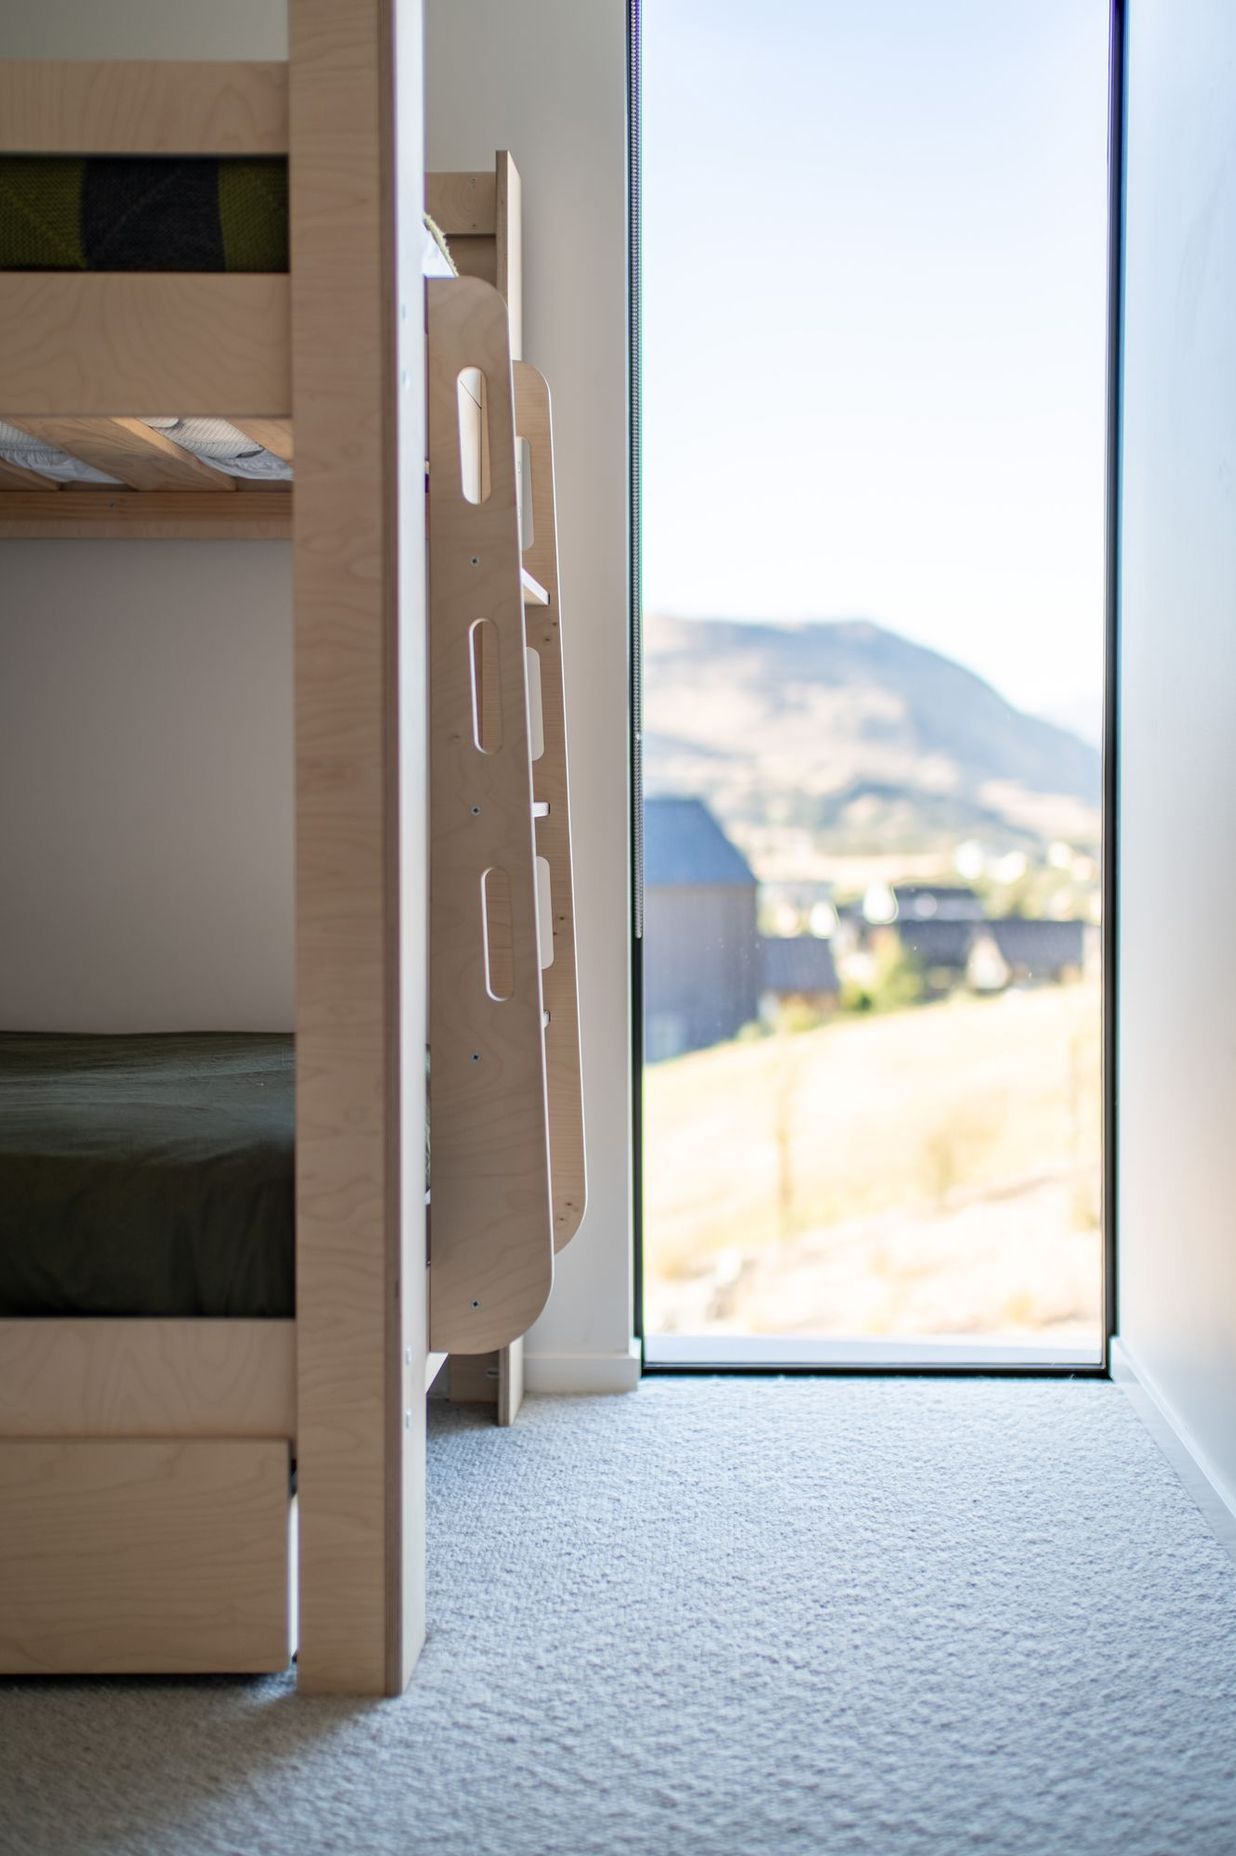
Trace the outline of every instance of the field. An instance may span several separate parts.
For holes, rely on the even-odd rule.
[[[645,1260],[647,1329],[654,1333],[760,1333],[822,1337],[961,1336],[1007,1340],[1093,1341],[1100,1321],[1100,1011],[1097,985],[1080,982],[983,998],[965,996],[875,1016],[843,1015],[812,1030],[732,1043],[648,1068],[645,1078]]]

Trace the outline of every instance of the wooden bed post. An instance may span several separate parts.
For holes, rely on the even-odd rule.
[[[424,920],[423,299],[419,265],[421,197],[420,0],[290,0],[292,343],[297,482],[294,518],[297,808],[297,1280],[300,1555],[300,1685],[310,1692],[398,1693],[406,1683],[423,1638],[425,1289],[423,1181]]]

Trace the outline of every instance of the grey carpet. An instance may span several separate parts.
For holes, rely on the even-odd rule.
[[[154,1856],[313,1856],[326,1850],[386,1856],[942,1856],[1231,1856],[1236,1849],[1236,1573],[1117,1388],[1093,1382],[653,1381],[629,1398],[530,1401],[516,1430],[503,1434],[463,1412],[438,1414],[432,1448],[432,1632],[411,1692],[397,1703],[299,1701],[284,1680],[0,1684],[0,1849],[32,1856],[120,1852]]]

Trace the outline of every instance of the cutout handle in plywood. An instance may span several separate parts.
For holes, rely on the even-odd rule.
[[[525,553],[534,545],[535,537],[534,508],[531,468],[531,447],[527,439],[518,436],[516,440],[516,475],[521,553]]]
[[[535,762],[543,757],[545,750],[540,656],[536,650],[527,647],[528,727],[530,759]]]
[[[482,880],[482,901],[486,989],[492,999],[501,1003],[510,999],[514,991],[514,944],[511,881],[508,871],[492,865],[484,873]]]
[[[502,720],[500,666],[500,647],[497,628],[490,620],[481,618],[470,626],[469,635],[474,744],[482,753],[491,754],[497,752],[502,742]]]
[[[480,368],[472,366],[461,369],[457,377],[457,398],[459,429],[459,450],[462,493],[468,502],[479,506],[492,494],[488,406],[485,374]]]
[[[541,970],[551,967],[554,959],[554,947],[551,874],[550,865],[545,857],[537,855],[536,863],[538,933]]]

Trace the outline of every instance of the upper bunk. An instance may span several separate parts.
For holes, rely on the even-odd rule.
[[[289,79],[285,63],[0,61],[0,538],[291,539],[295,468],[288,221]],[[428,209],[452,245],[455,269],[493,283],[506,298],[518,251],[519,181],[509,155],[500,152],[492,172],[430,176]],[[427,276],[450,275],[451,265],[427,228],[420,267]],[[525,600],[543,604],[544,591],[525,574]],[[512,317],[511,352],[519,354],[518,309]]]

